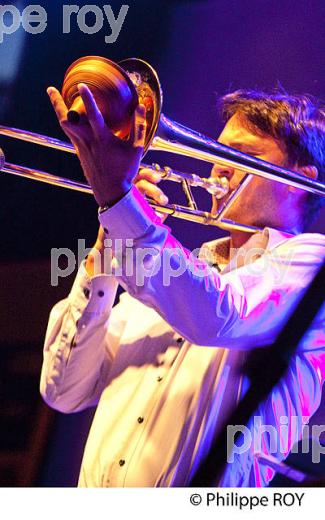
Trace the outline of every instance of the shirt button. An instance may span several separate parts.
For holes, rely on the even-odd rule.
[[[100,290],[99,292],[98,290],[98,295],[99,297],[103,297],[104,295],[104,291]]]
[[[140,424],[144,422],[144,418],[140,416],[140,418],[139,416],[137,420],[138,422]]]
[[[158,376],[157,379],[158,382],[161,382],[163,378],[162,376]]]
[[[120,459],[122,460],[119,460],[119,465],[122,466],[125,464],[125,460],[124,459]]]

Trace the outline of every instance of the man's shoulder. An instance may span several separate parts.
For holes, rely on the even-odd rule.
[[[325,235],[317,233],[302,233],[288,238],[273,248],[269,252],[275,262],[288,267],[296,267],[301,274],[301,269],[305,269],[313,271],[321,266],[325,258]]]
[[[305,232],[307,233],[303,233],[295,235],[290,239],[308,243],[314,243],[319,244],[323,246],[325,245],[325,235],[320,233],[311,233]]]
[[[280,243],[276,245],[274,249],[279,248],[293,248],[300,249],[305,248],[307,252],[309,250],[313,250],[325,253],[325,235],[318,233],[303,233],[294,235],[287,238]]]

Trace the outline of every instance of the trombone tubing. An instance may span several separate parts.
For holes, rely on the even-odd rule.
[[[178,154],[212,163],[233,167],[246,173],[256,175],[299,188],[317,195],[325,196],[325,185],[321,183],[299,174],[264,161],[243,153],[219,143],[168,119],[166,116],[162,115],[160,125],[159,135],[154,138],[149,150],[165,151]],[[71,144],[49,137],[38,134],[4,126],[0,126],[0,134],[10,137],[71,153],[76,153],[74,148]],[[182,143],[176,141],[180,138],[182,139]]]
[[[193,174],[178,172],[170,168],[160,168],[157,164],[150,166],[142,163],[140,168],[148,168],[161,175],[162,180],[164,179],[176,182],[186,181],[190,186],[201,187],[218,198],[221,198],[227,194],[229,190],[229,184],[226,178],[217,179],[203,178]],[[76,154],[75,148],[69,143],[50,137],[35,133],[8,127],[0,126],[0,134],[23,141],[32,143],[70,153]],[[78,191],[88,192],[84,188],[86,185],[58,177],[36,170],[25,169],[26,173],[25,177],[32,178],[29,171],[35,171],[34,179],[54,184],[58,186],[65,187],[76,190],[75,185],[84,187]],[[2,172],[13,174],[16,167],[22,173],[23,167],[15,165],[11,165],[6,169],[2,168]],[[48,179],[52,178],[53,182]],[[20,173],[14,173],[17,175]]]
[[[42,171],[26,167],[8,163],[4,163],[4,165],[0,168],[2,172],[56,186],[66,188],[72,190],[89,194],[93,194],[91,187],[87,184],[82,183],[53,175]],[[217,217],[212,215],[211,213],[194,209],[184,206],[173,204],[168,204],[165,206],[160,205],[148,199],[149,204],[156,210],[161,213],[176,217],[185,220],[206,225],[218,226],[219,224]]]

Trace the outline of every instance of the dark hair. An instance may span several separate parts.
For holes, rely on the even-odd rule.
[[[261,91],[251,90],[238,90],[221,98],[220,103],[220,110],[225,123],[236,113],[243,116],[250,126],[281,141],[285,145],[288,167],[296,164],[300,166],[314,165],[318,170],[318,178],[319,182],[325,182],[325,107],[315,99],[306,95],[289,95],[284,92],[277,92],[269,94]],[[324,197],[308,194],[303,212],[303,227],[306,228],[317,216],[324,201]]]

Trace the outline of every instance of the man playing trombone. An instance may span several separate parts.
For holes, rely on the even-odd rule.
[[[247,233],[234,228],[229,237],[204,245],[199,259],[182,247],[142,195],[147,195],[161,205],[168,201],[158,185],[159,176],[149,169],[139,170],[146,130],[146,109],[141,105],[136,109],[129,138],[122,141],[108,128],[92,94],[86,85],[80,83],[79,90],[88,118],[77,125],[68,121],[66,105],[57,89],[49,88],[49,95],[63,130],[76,148],[82,167],[99,207],[100,231],[94,248],[80,268],[70,295],[53,308],[47,331],[41,380],[41,394],[50,406],[67,414],[98,405],[85,450],[79,480],[81,487],[186,486],[211,445],[213,438],[227,415],[245,393],[248,383],[240,372],[246,352],[257,346],[262,348],[273,341],[325,257],[325,240],[322,235],[305,233],[306,226],[316,217],[319,207],[316,197],[294,187],[254,176],[229,209],[229,219],[263,231]],[[221,102],[225,126],[218,139],[221,143],[279,166],[283,166],[313,179],[325,181],[325,112],[307,97],[246,91],[238,91],[224,97]],[[270,434],[263,435],[259,450],[282,461],[301,436],[304,424],[319,406],[325,371],[324,315],[320,315],[301,342],[286,374],[272,393],[258,408],[259,424],[252,420],[247,426],[253,439],[265,426],[274,431],[278,442],[272,443]],[[271,468],[260,464],[252,441],[244,450],[234,450],[218,486],[266,486],[275,473]],[[211,176],[228,178],[231,193],[243,181],[244,173],[215,163]],[[172,270],[182,272],[166,280],[163,260],[167,256]],[[137,257],[139,249],[148,252],[141,259],[142,278],[139,284]],[[126,290],[113,308],[118,284]],[[213,212],[226,201],[213,198]],[[285,419],[289,426],[283,435]]]

